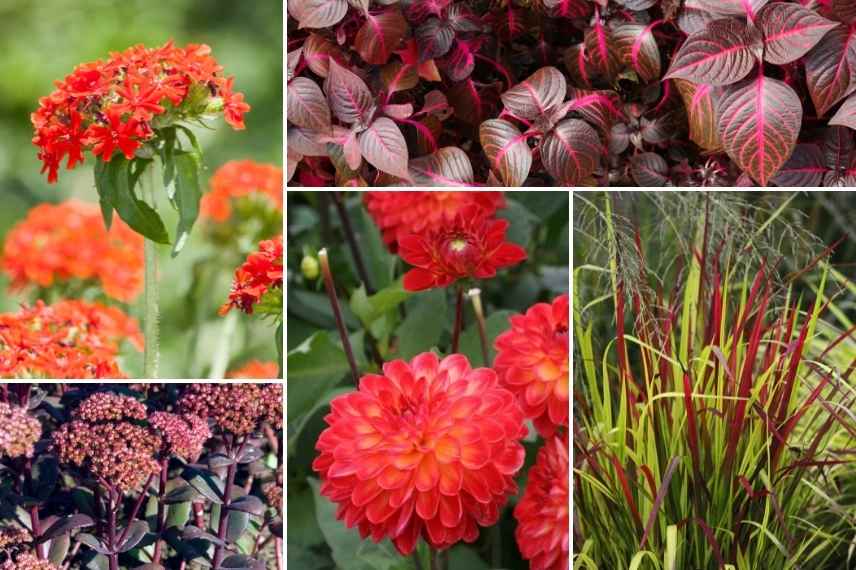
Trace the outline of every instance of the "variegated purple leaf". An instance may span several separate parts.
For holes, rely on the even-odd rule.
[[[804,55],[819,42],[826,33],[840,24],[822,17],[815,12],[796,4],[786,4],[782,2],[773,2],[760,10],[756,23],[764,37],[764,60],[776,64],[785,64],[795,61]]]
[[[603,90],[596,91],[573,88],[569,88],[570,103],[567,108],[567,113],[577,113],[596,128],[604,135],[608,133],[614,121],[622,117],[623,113],[619,107],[620,101],[617,94],[613,91]]]
[[[762,7],[767,4],[769,0],[694,0],[700,7],[713,13],[728,16],[747,16],[749,20],[753,20]]]
[[[567,119],[559,124],[543,138],[540,144],[541,161],[546,169],[556,181],[559,186],[577,186],[594,172],[598,165],[604,149],[596,131],[584,121],[577,119]]]
[[[340,22],[347,12],[348,8],[348,3],[344,0],[290,0],[287,4],[288,12],[298,21],[300,29],[307,28],[324,28],[332,26]]]
[[[596,17],[594,24],[584,36],[585,53],[588,59],[588,64],[593,73],[598,75],[609,81],[613,80],[621,69],[621,56],[611,31]]]
[[[780,187],[816,187],[821,185],[824,175],[830,170],[826,167],[823,154],[820,148],[814,144],[805,144],[801,143],[796,146],[791,156],[771,180],[776,185]]]
[[[613,38],[617,45],[625,66],[635,71],[643,81],[652,81],[660,78],[661,69],[660,52],[653,34],[653,28],[658,22],[646,25],[632,23],[619,25],[613,31]]]
[[[354,42],[354,47],[365,62],[377,65],[382,65],[386,63],[393,51],[397,49],[402,39],[407,34],[408,26],[398,7],[392,7],[378,14],[368,13],[365,21],[357,33]]]
[[[682,79],[675,79],[673,81],[683,101],[687,113],[690,139],[706,151],[715,152],[722,150],[722,144],[719,139],[716,123],[717,116],[712,95],[712,86],[703,84],[698,84]]]
[[[546,114],[548,110],[559,105],[565,98],[567,87],[564,75],[556,67],[543,67],[524,80],[501,95],[502,102],[507,110],[515,116],[531,120],[535,119]]]
[[[856,22],[856,3],[851,0],[832,0],[832,10],[836,17],[842,22],[846,24],[851,24]]]
[[[309,78],[299,77],[291,81],[287,87],[287,120],[298,126],[318,130],[329,130],[331,123],[330,110],[325,97],[319,86]]]
[[[856,90],[856,28],[850,29],[836,27],[828,32],[808,54],[805,60],[806,76],[809,92],[819,117],[825,115],[828,110],[844,97]]]
[[[437,18],[430,18],[417,28],[415,34],[419,51],[419,61],[425,61],[445,55],[450,49],[455,37],[455,32],[449,24]]]
[[[756,76],[724,88],[717,99],[717,119],[718,133],[726,151],[735,163],[764,187],[790,156],[793,151],[802,122],[802,106],[799,98],[792,88],[783,82],[766,77],[760,71]]]
[[[295,151],[304,156],[315,156],[322,157],[327,155],[326,144],[321,140],[326,134],[321,132],[289,125],[287,129],[287,147]]]
[[[329,63],[329,73],[325,83],[325,88],[330,107],[334,114],[342,121],[348,124],[366,125],[369,121],[374,107],[374,99],[369,89],[360,77],[338,64],[335,60],[331,59]]]
[[[405,139],[398,127],[390,118],[381,117],[376,120],[364,131],[359,135],[359,148],[365,160],[379,170],[408,181],[408,151]]]
[[[754,27],[749,27],[735,19],[729,18],[715,21],[708,25],[704,31],[690,35],[676,54],[665,78],[681,78],[696,82],[719,86],[733,84],[744,78],[751,72],[762,52],[762,38]]]
[[[677,22],[680,29],[688,35],[703,31],[709,23],[721,17],[722,16],[713,13],[699,5],[699,0],[686,0],[683,8],[678,14]]]
[[[345,61],[345,58],[338,46],[328,40],[319,34],[310,33],[306,39],[303,46],[303,56],[311,71],[320,76],[326,78],[329,72],[329,61],[331,58],[341,63]]]
[[[643,187],[662,187],[668,185],[669,181],[669,169],[667,163],[659,154],[652,152],[646,152],[635,155],[630,158],[630,174],[638,186]]]
[[[527,136],[523,134],[510,122],[500,119],[492,119],[481,123],[479,131],[481,144],[491,167],[499,176],[505,186],[522,186],[528,176],[531,167],[532,159],[531,151],[527,143]]]
[[[847,127],[856,130],[856,94],[847,99],[829,121],[829,125],[838,125]]]
[[[411,180],[415,186],[449,186],[456,187],[472,185],[474,181],[474,173],[468,156],[463,150],[457,147],[444,147],[429,155],[410,160],[409,167]]]
[[[291,81],[293,79],[302,56],[303,48],[301,47],[297,49],[287,53],[287,81]]]

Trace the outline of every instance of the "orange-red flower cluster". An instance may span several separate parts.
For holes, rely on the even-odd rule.
[[[504,241],[509,222],[505,220],[493,219],[487,216],[484,209],[474,206],[467,206],[453,220],[436,229],[431,229],[419,234],[410,234],[399,239],[399,254],[403,260],[414,267],[404,275],[404,288],[409,291],[417,291],[450,285],[459,279],[474,278],[481,279],[494,277],[498,268],[516,265],[527,258],[526,250],[517,244]]]
[[[358,389],[331,401],[331,413],[324,418],[329,426],[322,432],[315,447],[320,453],[312,465],[322,478],[321,494],[338,504],[337,517],[349,527],[357,526],[363,538],[370,536],[376,542],[389,537],[401,554],[411,554],[420,535],[433,547],[446,549],[462,539],[472,543],[478,536],[478,526],[495,525],[504,504],[517,490],[513,477],[524,463],[524,450],[519,441],[527,434],[522,413],[512,394],[500,386],[495,372],[487,368],[472,369],[466,357],[457,353],[441,360],[431,352],[416,356],[410,363],[400,360],[385,363],[382,374],[363,375]]]
[[[154,137],[159,124],[154,119],[166,117],[172,122],[197,117],[206,112],[223,110],[226,121],[235,129],[244,129],[243,116],[250,109],[242,94],[233,91],[233,78],[224,76],[221,68],[208,46],[191,44],[181,49],[170,42],[158,48],[149,48],[139,45],[118,53],[111,53],[108,60],[81,64],[62,81],[56,82],[56,91],[40,99],[38,109],[30,118],[35,129],[34,144],[39,147],[39,157],[50,182],[55,182],[61,162],[67,158],[67,168],[72,169],[84,160],[83,153],[88,150],[108,162],[117,149],[130,160],[142,143]]]
[[[232,214],[232,201],[245,196],[258,196],[268,199],[274,207],[281,211],[283,207],[283,198],[284,182],[282,169],[274,165],[259,163],[249,160],[238,160],[228,162],[218,169],[211,178],[209,182],[211,190],[203,196],[200,207],[201,214],[218,222],[225,222]]]
[[[278,377],[279,367],[276,362],[253,360],[248,362],[238,369],[228,373],[226,378],[235,379],[273,379]]]
[[[2,258],[2,268],[11,279],[12,288],[17,288],[32,284],[48,288],[56,282],[74,279],[98,282],[108,296],[126,302],[133,300],[141,291],[143,279],[143,238],[118,219],[114,220],[110,231],[105,228],[98,206],[73,200],[58,204],[41,204],[29,211],[26,218],[14,226],[6,236]]]
[[[523,557],[529,560],[531,570],[567,570],[569,566],[569,533],[570,499],[568,479],[569,473],[569,441],[567,431],[562,438],[558,436],[550,438],[538,452],[535,465],[530,469],[525,491],[514,511],[518,524],[515,534],[517,542]]]
[[[245,262],[236,271],[229,299],[220,309],[220,315],[226,314],[231,308],[235,307],[249,314],[253,314],[253,309],[269,289],[283,287],[283,240],[281,235],[274,239],[261,241],[259,245],[259,251],[251,253]]]
[[[515,394],[527,418],[533,418],[533,423],[542,436],[549,437],[561,426],[568,427],[569,379],[569,323],[568,318],[569,298],[566,294],[558,297],[551,303],[538,303],[529,308],[524,315],[515,315],[510,318],[511,328],[498,336],[495,342],[497,353],[494,366],[504,385]]]
[[[137,322],[117,308],[76,300],[64,300],[49,306],[38,300],[35,306],[23,308],[16,313],[0,314],[0,377],[25,378],[37,377],[62,379],[119,378],[125,377],[116,362],[120,343],[125,339],[142,350],[143,338]]]
[[[364,205],[381,231],[386,244],[393,253],[398,252],[398,243],[404,236],[439,230],[454,222],[455,218],[468,207],[473,206],[483,210],[485,216],[493,216],[495,212],[506,205],[502,192],[458,191],[408,191],[404,192],[384,191],[372,191],[363,193]]]

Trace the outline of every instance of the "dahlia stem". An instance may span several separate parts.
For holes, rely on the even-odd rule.
[[[463,323],[463,310],[464,294],[463,287],[459,285],[456,291],[456,307],[455,320],[452,339],[451,353],[458,353],[460,336]]]
[[[169,458],[161,459],[160,465],[161,467],[159,478],[156,530],[155,546],[152,561],[155,564],[159,564],[162,555],[163,541],[163,533],[165,529],[165,520],[166,510],[163,500],[166,494],[166,487],[168,480],[168,472]]]
[[[224,319],[220,336],[218,340],[216,348],[213,352],[211,366],[209,372],[209,379],[223,379],[225,375],[228,365],[230,356],[230,346],[237,326],[239,311],[230,311]]]
[[[371,284],[368,274],[351,221],[344,202],[344,198],[342,192],[335,192],[333,201],[336,207],[348,245],[350,250],[360,279],[364,285],[367,294],[372,295],[375,291]]]
[[[480,289],[474,288],[469,291],[468,295],[471,299],[476,317],[483,359],[483,366],[490,367],[490,360],[485,318],[480,295]]]
[[[326,248],[322,248],[318,253],[318,255],[324,279],[325,287],[331,306],[333,312],[337,327],[350,368],[355,385],[359,385],[359,370],[353,353],[348,334],[340,308],[335,287],[335,283],[331,272]]]
[[[159,307],[157,273],[157,244],[146,237],[144,244],[144,259],[145,263],[144,286],[144,301],[145,305],[144,324],[144,335],[145,339],[143,377],[147,379],[158,379],[159,349]],[[152,208],[156,208],[154,190],[157,174],[153,164],[146,168],[140,179],[143,198]]]

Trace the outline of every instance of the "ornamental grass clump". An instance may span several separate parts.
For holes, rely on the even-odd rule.
[[[837,342],[828,342],[818,352],[808,352],[825,320],[828,267],[825,252],[802,263],[790,256],[774,258],[768,235],[788,203],[758,222],[747,205],[733,215],[733,223],[750,227],[748,233],[724,220],[720,211],[735,208],[708,194],[689,199],[696,213],[687,220],[671,220],[675,240],[686,245],[662,274],[651,257],[671,255],[654,236],[633,224],[623,237],[609,196],[596,208],[601,232],[578,235],[590,253],[601,239],[609,249],[603,265],[594,254],[580,260],[574,275],[574,320],[577,356],[574,435],[575,568],[838,568],[834,557],[853,537],[846,530],[846,518],[827,516],[837,507],[830,497],[830,477],[853,461],[854,418],[851,413],[856,397],[850,376],[855,360],[843,365],[828,358]],[[817,295],[799,295],[797,280],[806,275],[817,276]],[[605,276],[606,289],[590,287],[595,277]],[[592,202],[579,201],[582,210],[593,207]]]

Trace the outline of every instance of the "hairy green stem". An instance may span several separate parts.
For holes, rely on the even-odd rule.
[[[213,350],[211,365],[209,372],[209,379],[223,379],[228,366],[230,354],[230,347],[237,327],[239,311],[230,311],[224,318],[221,333],[214,351]]]
[[[143,326],[145,339],[144,356],[143,379],[158,379],[159,351],[159,307],[157,257],[157,244],[146,237],[144,245],[145,272],[144,277],[144,299],[145,309]],[[151,207],[155,209],[155,186],[157,175],[155,165],[149,165],[140,179],[143,198]]]

